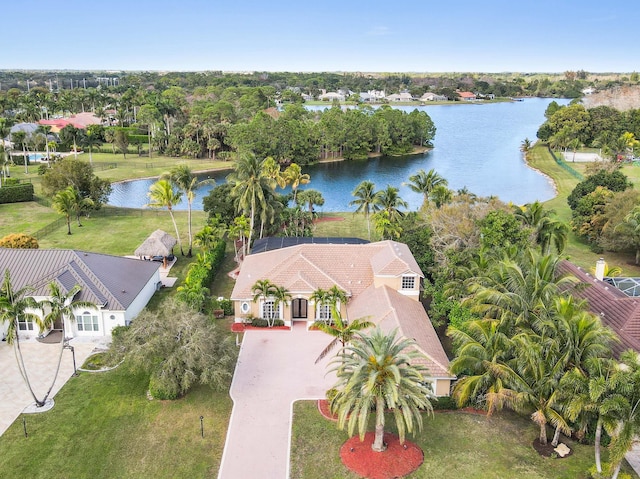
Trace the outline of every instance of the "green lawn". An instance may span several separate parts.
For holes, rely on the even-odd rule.
[[[556,164],[546,147],[537,146],[529,154],[529,165],[541,171],[553,179],[557,190],[557,196],[544,204],[555,210],[559,218],[567,223],[571,221],[571,211],[566,200],[568,196],[579,181],[568,172]],[[618,266],[622,268],[623,275],[640,276],[640,268],[634,264],[634,258],[633,254],[616,253],[612,252],[596,253],[592,251],[590,246],[572,232],[569,234],[568,241],[563,256],[589,271],[602,256],[610,266]],[[623,171],[636,185],[640,185],[640,168],[629,165],[623,167]],[[586,165],[581,163],[571,164],[570,165],[582,174]]]
[[[34,202],[26,202],[22,203],[0,204],[0,238],[11,233],[24,233],[31,234],[43,227],[56,220],[59,216],[51,208],[40,205]]]
[[[0,476],[7,479],[130,478],[189,478],[216,477],[220,462],[232,404],[227,392],[217,393],[206,387],[197,387],[183,399],[175,401],[151,401],[146,398],[147,376],[138,374],[132,374],[121,368],[105,373],[84,373],[70,380],[55,398],[56,405],[50,412],[33,415],[22,415],[0,438]],[[204,438],[201,437],[200,416],[204,416]],[[28,437],[24,437],[22,418],[26,420]]]
[[[185,164],[195,171],[206,171],[218,169],[232,169],[232,163],[228,161],[213,160],[205,158],[200,159],[177,158],[161,156],[154,156],[150,159],[146,156],[141,157],[136,154],[128,154],[125,160],[121,154],[103,153],[94,153],[92,162],[96,175],[115,181],[119,181],[127,179],[159,176],[178,164]],[[89,162],[88,152],[77,157]]]
[[[586,473],[593,463],[593,447],[577,444],[569,440],[563,440],[573,450],[573,454],[564,459],[543,458],[530,446],[538,433],[537,427],[527,419],[508,412],[489,417],[457,412],[453,413],[437,413],[432,417],[425,417],[423,431],[414,438],[408,435],[408,439],[418,444],[424,452],[425,461],[417,471],[407,477],[411,479],[444,478],[485,479],[512,479],[518,477],[529,479],[579,479],[588,477]],[[294,405],[291,458],[291,479],[320,479],[331,478],[354,479],[358,477],[343,466],[339,456],[340,446],[349,438],[345,432],[337,430],[336,423],[323,418],[318,411],[315,401],[301,401]],[[387,429],[391,431],[391,417],[387,416]]]
[[[346,212],[340,213],[325,213],[321,214],[318,221],[315,226],[314,236],[319,237],[355,237],[368,240],[367,223],[363,214],[358,214]],[[379,239],[372,227],[372,241]]]
[[[137,247],[156,229],[162,229],[175,237],[175,231],[169,213],[165,210],[124,210],[109,209],[114,212],[122,212],[123,216],[106,216],[94,215],[81,220],[83,227],[78,227],[76,222],[72,221],[71,229],[72,234],[68,236],[66,224],[39,240],[40,246],[44,248],[66,248],[87,250],[116,255],[132,255]],[[188,249],[187,218],[187,211],[174,211],[185,253]],[[192,226],[194,233],[200,230],[205,223],[207,214],[201,211],[192,211]],[[174,254],[179,255],[179,248],[177,244],[174,248]],[[60,216],[55,214],[54,220]]]

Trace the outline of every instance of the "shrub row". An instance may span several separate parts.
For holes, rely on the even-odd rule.
[[[266,319],[258,318],[254,318],[251,322],[251,326],[258,327],[268,327],[270,322]],[[280,319],[275,319],[273,322],[273,326],[284,326],[284,321]]]
[[[0,189],[0,204],[7,203],[13,203],[29,201],[33,201],[34,193],[34,187],[32,183],[28,183],[12,184],[8,182]]]
[[[198,260],[191,265],[184,282],[194,288],[204,287],[209,288],[215,277],[221,265],[225,255],[226,245],[223,240],[219,240],[213,248],[198,256]]]

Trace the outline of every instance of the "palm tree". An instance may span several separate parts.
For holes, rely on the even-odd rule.
[[[373,215],[375,230],[382,239],[399,239],[402,229],[398,222],[391,219],[390,214],[387,210],[382,210]]]
[[[13,345],[19,370],[37,406],[40,407],[44,406],[45,401],[38,399],[34,392],[28,377],[20,347],[19,332],[21,324],[35,323],[42,332],[43,324],[41,318],[35,314],[28,311],[38,309],[38,303],[31,297],[27,296],[31,289],[25,287],[16,291],[12,288],[10,273],[6,270],[3,282],[0,287],[0,323],[7,323],[8,327],[6,340],[9,345]]]
[[[94,201],[90,198],[83,198],[78,190],[75,187],[71,186],[67,188],[69,189],[73,196],[73,203],[75,216],[79,227],[82,227],[80,220],[81,215],[86,214],[94,205]]]
[[[234,171],[226,178],[233,186],[232,195],[238,198],[238,210],[248,214],[250,223],[249,228],[248,247],[250,247],[254,230],[256,211],[263,208],[267,201],[265,193],[269,188],[268,179],[264,174],[263,162],[259,160],[253,155],[243,155],[235,162]]]
[[[522,142],[520,148],[521,151],[526,154],[527,153],[528,153],[532,146],[532,141],[527,138],[525,138]]]
[[[268,327],[273,327],[276,317],[279,313],[279,308],[280,304],[287,305],[289,301],[291,301],[292,297],[290,293],[285,287],[281,286],[273,285],[271,292],[271,297],[273,298],[274,302],[273,306],[274,314]],[[284,317],[278,319],[284,319]]]
[[[169,180],[161,179],[151,185],[147,195],[150,201],[146,206],[154,208],[167,208],[173,223],[177,239],[181,253],[184,256],[182,245],[176,222],[173,213],[173,206],[181,202],[182,196],[182,192],[174,190],[173,186]]]
[[[90,163],[92,166],[92,151],[93,147],[98,147],[102,145],[102,139],[100,136],[100,132],[90,126],[87,129],[85,134],[80,137],[80,146],[89,149],[89,157]]]
[[[557,274],[557,269],[560,259],[553,255],[540,255],[534,250],[528,249],[518,258],[501,260],[491,267],[488,272],[469,280],[468,285],[471,295],[464,301],[473,311],[491,319],[499,319],[504,326],[503,333],[513,332],[514,326],[525,327],[549,315],[555,298],[560,294],[562,288],[578,281],[574,276]]]
[[[43,312],[44,316],[42,323],[43,329],[49,329],[53,328],[56,322],[60,321],[62,330],[62,337],[61,341],[57,367],[51,384],[42,401],[45,403],[54,385],[58,375],[63,353],[66,343],[66,319],[75,320],[74,311],[79,308],[97,308],[94,303],[87,301],[74,301],[74,297],[81,291],[81,287],[77,284],[65,294],[56,281],[49,283],[49,297],[39,302],[39,306]]]
[[[18,144],[22,146],[24,162],[25,170],[25,174],[28,174],[28,160],[26,150],[26,142],[27,136],[24,131],[16,131],[11,134],[11,138],[14,145]]]
[[[513,339],[516,349],[516,359],[509,364],[499,363],[491,366],[494,374],[503,381],[504,386],[496,391],[488,394],[498,410],[505,406],[519,413],[529,415],[534,423],[539,426],[539,440],[542,445],[547,445],[547,436],[546,427],[549,423],[568,435],[571,431],[570,427],[565,418],[559,411],[560,401],[560,393],[559,382],[564,371],[563,362],[557,354],[549,354],[544,345],[544,339],[534,334],[522,333]]]
[[[380,192],[375,192],[375,186],[373,182],[365,180],[359,183],[351,195],[357,198],[350,202],[348,206],[357,206],[356,213],[364,213],[367,222],[368,232],[368,239],[371,240],[370,214],[379,210],[380,208],[379,204]]]
[[[280,164],[276,160],[271,157],[267,157],[263,163],[264,174],[269,180],[271,184],[271,188],[275,190],[276,187],[280,187],[282,189],[286,188],[287,181],[281,171]]]
[[[70,227],[71,217],[76,211],[76,194],[73,186],[70,186],[56,193],[52,199],[52,206],[56,212],[65,216],[68,229],[68,235],[72,235]]]
[[[446,179],[438,174],[433,168],[427,173],[421,168],[417,173],[409,177],[410,182],[408,185],[412,191],[423,194],[424,198],[424,203],[428,201],[431,193],[435,187],[441,185],[446,187],[448,183]]]
[[[451,191],[444,185],[441,184],[434,187],[430,194],[430,198],[438,209],[442,207],[445,204],[449,203],[452,199],[453,195]]]
[[[400,207],[408,208],[408,203],[399,196],[399,189],[395,187],[388,185],[386,189],[382,190],[379,197],[379,203],[381,210],[386,211],[390,221],[394,222],[400,219],[403,215],[399,210]]]
[[[551,251],[551,245],[555,246],[556,252],[560,255],[565,248],[569,229],[565,222],[553,218],[554,210],[546,210],[538,200],[532,203],[521,206],[514,206],[514,215],[525,225],[532,228],[535,233],[537,243],[541,246],[541,250],[543,254],[549,254]]]
[[[603,428],[614,434],[618,425],[617,419],[625,407],[623,394],[616,390],[616,385],[612,378],[617,366],[613,360],[607,359],[600,359],[590,363],[588,372],[575,368],[567,372],[560,382],[569,398],[566,404],[566,411],[568,419],[579,426],[578,434],[584,435],[589,424],[596,422],[594,438],[594,450],[596,469],[598,473],[602,473],[601,454],[601,441]]]
[[[622,393],[618,423],[616,430],[612,432],[612,440],[610,446],[610,458],[613,468],[612,479],[616,479],[619,473],[621,465],[625,455],[633,446],[636,441],[636,437],[640,434],[640,353],[629,349],[620,355],[621,365],[614,378],[615,387]]]
[[[424,384],[424,367],[410,362],[419,354],[413,349],[414,341],[407,338],[398,338],[396,329],[387,335],[378,328],[369,335],[357,334],[351,344],[347,345],[339,356],[333,360],[336,364],[332,371],[336,371],[338,381],[336,385],[337,393],[331,403],[331,411],[338,414],[338,426],[341,430],[347,425],[348,433],[352,436],[357,424],[360,440],[364,439],[370,413],[375,409],[375,437],[372,447],[373,451],[381,452],[386,449],[383,441],[385,421],[385,409],[389,409],[395,421],[401,443],[404,443],[406,430],[411,434],[415,429],[422,430],[422,411],[432,411],[428,388]]]
[[[364,318],[359,318],[349,322],[343,319],[335,304],[330,306],[331,310],[331,321],[320,320],[316,320],[312,326],[329,335],[333,336],[333,340],[328,344],[315,361],[316,364],[325,357],[340,343],[343,349],[351,340],[357,332],[367,328],[374,327],[373,323],[368,321]],[[323,290],[315,290],[319,292]]]
[[[261,280],[257,280],[252,287],[252,291],[254,295],[253,300],[255,302],[261,299],[265,301],[273,295],[274,290],[277,286],[268,279],[263,279]],[[273,309],[265,318],[269,322],[272,320],[275,314],[275,303]],[[262,314],[264,317],[264,308]]]
[[[199,279],[195,280],[193,276],[189,275],[188,274],[183,284],[177,288],[177,292],[176,296],[178,300],[185,304],[194,310],[198,311],[202,311],[206,301],[209,296],[210,290],[202,285]]]
[[[284,178],[288,184],[291,184],[293,192],[294,193],[293,197],[294,203],[296,200],[297,190],[298,186],[310,183],[310,176],[307,174],[303,174],[300,166],[295,163],[293,163],[287,167],[283,173]]]
[[[503,385],[501,378],[494,374],[495,365],[506,362],[512,358],[513,348],[510,338],[499,329],[500,323],[496,320],[476,320],[467,322],[464,329],[450,327],[446,332],[453,340],[456,356],[450,363],[450,371],[458,377],[453,390],[453,395],[459,406],[467,405],[470,401],[488,400],[486,406],[490,415],[496,408],[496,392],[502,389]]]
[[[162,175],[161,179],[167,179],[173,183],[187,198],[188,210],[188,230],[189,246],[187,256],[192,257],[193,238],[192,233],[192,204],[196,194],[196,190],[204,185],[214,183],[214,179],[208,179],[199,181],[197,176],[193,174],[190,168],[186,165],[180,165],[175,167],[169,172]]]
[[[309,213],[315,213],[314,209],[314,205],[320,206],[324,205],[325,199],[319,191],[312,189],[308,189],[306,190],[301,190],[297,197],[297,203],[300,205],[307,205]]]

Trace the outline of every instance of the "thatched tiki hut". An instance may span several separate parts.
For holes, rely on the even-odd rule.
[[[155,256],[163,256],[163,266],[167,267],[167,257],[172,255],[172,248],[176,245],[177,241],[174,237],[162,230],[159,229],[155,231],[136,249],[134,254],[142,259],[150,259]]]

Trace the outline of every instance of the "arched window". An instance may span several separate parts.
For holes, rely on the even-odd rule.
[[[88,311],[84,311],[82,314],[76,315],[76,322],[78,331],[91,332],[95,331],[99,331],[99,327],[98,316]]]

